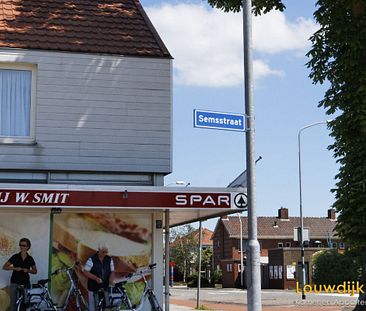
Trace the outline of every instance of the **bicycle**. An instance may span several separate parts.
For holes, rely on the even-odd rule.
[[[115,284],[114,287],[110,287],[106,290],[102,289],[94,293],[95,309],[97,311],[102,311],[106,309],[113,311],[119,311],[123,307],[129,310],[133,310],[132,305],[124,287],[127,280],[120,282]]]
[[[53,276],[58,274],[61,273],[66,273],[70,282],[70,286],[67,293],[66,297],[62,306],[57,306],[57,311],[65,311],[70,302],[72,297],[75,297],[75,303],[77,311],[87,311],[88,309],[88,305],[85,300],[78,285],[78,281],[75,273],[75,269],[79,264],[79,262],[75,262],[74,266],[66,268],[60,269],[55,270],[51,275]]]
[[[46,311],[57,311],[57,309],[53,302],[49,292],[46,284],[51,280],[49,279],[42,279],[37,282],[37,284],[33,284],[30,288],[28,288],[22,285],[18,287],[17,291],[19,295],[16,302],[16,307],[17,311],[41,311],[39,310]]]
[[[114,288],[115,292],[114,296],[109,294],[102,290],[96,293],[95,297],[96,311],[103,311],[107,309],[115,311],[141,311],[144,306],[147,297],[151,307],[151,311],[163,311],[162,307],[159,304],[155,294],[145,277],[148,274],[156,267],[156,263],[150,265],[146,268],[139,271],[128,276],[125,281],[115,284]],[[125,283],[130,279],[134,277],[139,277],[144,283],[144,288],[142,293],[140,302],[137,306],[133,306],[124,288]],[[116,302],[120,300],[120,304],[117,306],[111,306],[110,301],[112,301],[114,298]]]
[[[67,268],[62,269],[58,269],[51,274],[52,277],[60,273],[66,273],[70,282],[70,286],[64,302],[62,306],[56,305],[52,299],[48,289],[47,285],[50,279],[39,280],[37,284],[32,285],[32,287],[28,289],[23,286],[18,287],[19,296],[16,302],[17,307],[17,311],[46,311],[50,310],[55,311],[65,311],[71,301],[71,297],[75,296],[75,301],[76,307],[78,311],[88,311],[88,306],[78,286],[78,282],[76,278],[74,269],[80,263],[76,262],[74,266]]]

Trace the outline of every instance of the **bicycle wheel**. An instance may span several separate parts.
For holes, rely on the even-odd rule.
[[[148,298],[151,306],[151,310],[154,311],[163,311],[159,304],[157,299],[155,295],[153,294],[155,293],[149,292],[148,294]]]
[[[26,305],[24,302],[25,301],[21,301],[18,303],[17,304],[16,310],[19,311],[26,311],[27,306]]]

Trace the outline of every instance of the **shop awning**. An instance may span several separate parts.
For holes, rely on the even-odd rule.
[[[85,210],[106,209],[116,211],[170,210],[170,227],[200,220],[221,216],[246,210],[246,188],[201,188],[163,187],[86,185],[62,184],[0,184],[0,209],[38,209],[43,208],[48,209],[81,211]]]

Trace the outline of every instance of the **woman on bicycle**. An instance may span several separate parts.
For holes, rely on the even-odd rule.
[[[89,258],[85,264],[84,269],[84,273],[88,279],[88,291],[89,307],[89,311],[95,311],[95,302],[94,295],[101,289],[107,289],[110,283],[112,283],[114,279],[114,264],[112,258],[108,254],[108,246],[103,243],[98,245],[98,251],[94,255]]]
[[[30,286],[30,278],[29,273],[36,274],[37,270],[35,262],[32,256],[29,255],[28,252],[31,246],[31,241],[27,238],[22,238],[19,242],[20,249],[19,253],[15,254],[3,265],[3,269],[6,270],[13,271],[11,277],[11,281],[9,289],[10,295],[11,311],[16,311],[16,296],[17,288],[19,285]]]

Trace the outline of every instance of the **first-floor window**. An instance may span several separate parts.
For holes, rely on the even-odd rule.
[[[22,137],[31,137],[31,112],[32,90],[32,70],[28,70],[8,69],[0,68],[0,137],[13,137],[17,138]]]

